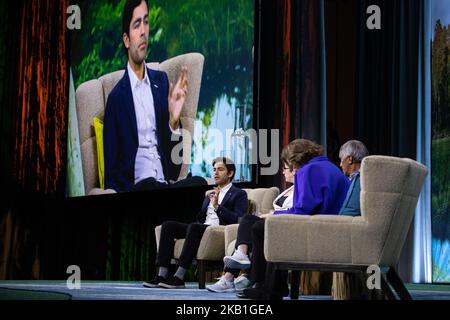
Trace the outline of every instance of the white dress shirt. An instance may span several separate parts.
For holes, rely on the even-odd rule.
[[[208,206],[205,222],[204,224],[211,225],[218,225],[220,224],[219,219],[215,210],[210,200],[210,202]],[[228,192],[232,185],[231,181],[230,183],[221,189],[220,188],[218,203],[220,205],[226,194]]]
[[[294,185],[293,185],[287,189],[277,196],[273,202],[273,206],[275,211],[282,210],[286,210],[291,208],[292,206],[293,208],[293,198],[294,194],[295,193],[290,191],[293,191],[294,187]],[[288,196],[287,197],[284,201],[282,206],[278,206],[277,202],[280,198],[285,196],[288,192],[291,192]]]
[[[149,76],[146,69],[144,79],[139,80],[128,62],[127,68],[131,86],[136,116],[139,146],[137,152],[135,162],[135,184],[147,178],[154,177],[158,182],[166,183],[164,175],[160,156],[158,152],[158,145],[156,133],[156,123],[154,103]]]

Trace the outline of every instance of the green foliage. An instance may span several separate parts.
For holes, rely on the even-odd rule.
[[[435,27],[435,36],[432,43],[432,107],[431,111],[432,121],[432,166],[431,170],[432,174],[431,206],[433,243],[433,281],[444,282],[449,282],[450,266],[449,260],[450,254],[449,244],[450,234],[450,167],[448,163],[450,156],[450,53],[450,26],[446,26],[442,25],[441,21],[437,20]]]
[[[435,27],[435,36],[432,43],[432,130],[433,138],[437,139],[450,136],[450,61],[450,27],[442,25],[440,20],[437,20]]]
[[[211,60],[213,65],[219,68],[222,61],[228,64],[236,63],[236,55],[249,53],[253,42],[253,0],[238,1],[220,0],[212,2],[207,0],[188,1],[178,0],[154,0],[153,5],[163,7],[161,20],[166,30],[166,39],[160,43],[167,56],[174,56],[190,50],[195,50],[204,53],[206,60]],[[221,56],[226,59],[216,59]]]
[[[435,140],[432,144],[432,214],[432,220],[433,236],[440,239],[450,239],[450,184],[447,182],[450,181],[450,167],[448,164],[450,157],[450,138]]]
[[[214,114],[217,99],[224,96],[231,107],[233,99],[238,104],[244,104],[248,106],[248,115],[252,115],[253,105],[253,71],[252,49],[254,42],[254,0],[219,0],[215,1],[205,0],[188,1],[180,0],[155,0],[151,3],[157,7],[161,7],[161,27],[163,31],[160,41],[153,48],[151,54],[152,60],[160,61],[173,56],[190,52],[199,52],[203,54],[205,59],[197,117],[202,123],[203,129],[200,141],[193,145],[192,158],[198,148],[205,148],[208,139],[209,129]],[[205,176],[209,176],[209,164],[202,162],[200,170]],[[252,123],[252,117],[248,116],[248,123]]]
[[[210,128],[214,113],[214,109],[212,105],[211,107],[207,108],[206,109],[205,107],[203,111],[198,112],[198,117],[201,121],[202,125],[202,131],[200,140],[201,146],[201,147],[204,151],[206,145],[209,134],[209,128]],[[210,174],[208,171],[208,165],[204,160],[201,165],[201,171],[204,176],[209,176]],[[196,148],[200,147],[195,144],[194,143],[191,158],[192,162],[194,162],[194,156],[197,150],[196,149]]]
[[[155,0],[150,2],[149,22],[150,26],[149,55],[148,61],[162,61],[171,57],[189,52],[201,52],[205,57],[202,90],[199,103],[199,111],[214,108],[216,98],[224,94],[230,103],[233,97],[240,104],[250,104],[252,95],[252,82],[253,12],[253,0],[219,0],[213,2],[209,0],[186,1],[182,0]],[[88,80],[100,77],[104,74],[125,68],[127,58],[123,49],[121,17],[125,0],[99,0],[86,2],[80,4],[81,10],[84,14],[82,30],[73,32],[72,47],[72,65],[76,87]]]
[[[204,0],[189,1],[179,0],[153,0],[150,5],[161,8],[160,24],[163,31],[160,40],[152,49],[151,56],[153,60],[160,61],[181,54],[189,52],[201,52],[205,58],[202,88],[199,104],[199,111],[214,108],[216,99],[222,95],[226,95],[230,104],[232,98],[236,98],[239,104],[250,103],[252,92],[252,50],[254,28],[253,0],[220,0],[216,1]]]

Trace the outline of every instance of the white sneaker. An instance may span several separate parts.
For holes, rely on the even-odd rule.
[[[234,282],[230,282],[225,279],[225,276],[222,276],[215,284],[206,286],[206,289],[212,292],[222,293],[223,292],[233,292],[235,291],[235,287]]]
[[[249,259],[248,255],[244,254],[239,251],[236,250],[233,254],[232,256],[225,256],[223,260],[225,265],[230,268],[235,269],[249,269],[251,266],[251,262]]]
[[[251,288],[253,283],[252,282],[248,277],[248,276],[243,274],[235,279],[234,281],[235,289],[238,292],[240,292],[244,290],[244,289]]]

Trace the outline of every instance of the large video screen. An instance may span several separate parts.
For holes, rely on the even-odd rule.
[[[168,76],[169,87],[176,87],[182,68],[187,67],[187,94],[181,115],[181,129],[184,146],[182,154],[173,149],[177,141],[161,141],[163,135],[157,132],[167,122],[158,108],[169,108],[160,102],[168,99],[164,93],[172,91],[149,76],[154,103],[154,118],[157,143],[155,157],[165,158],[161,149],[172,148],[171,153],[179,156],[177,160],[169,159],[169,166],[179,165],[179,175],[168,177],[164,167],[158,178],[173,181],[188,176],[204,177],[211,184],[212,161],[217,157],[227,157],[234,161],[236,168],[234,182],[249,182],[252,178],[249,160],[252,147],[247,130],[253,128],[253,65],[254,29],[254,0],[197,0],[193,1],[175,0],[149,0],[147,21],[149,29],[145,62],[149,68],[165,72]],[[134,133],[122,132],[125,121],[137,122],[129,125],[140,135],[141,112],[135,110],[127,112],[122,111],[137,102],[135,94],[125,90],[115,90],[116,109],[120,109],[113,132],[121,141],[129,141],[129,145],[106,147],[105,131],[108,119],[104,119],[104,112],[111,92],[119,83],[130,65],[122,31],[125,0],[98,0],[94,1],[82,1],[78,4],[82,19],[78,29],[71,31],[71,42],[70,53],[71,61],[67,174],[67,197],[89,195],[95,189],[108,189],[105,173],[105,161],[111,148],[115,149],[129,166],[136,165],[135,155],[128,150],[140,140]],[[163,94],[154,93],[157,87]],[[145,95],[140,98],[147,101]]]

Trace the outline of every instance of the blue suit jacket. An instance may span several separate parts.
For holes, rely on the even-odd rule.
[[[113,89],[108,97],[105,110],[103,140],[104,138],[105,183],[105,188],[110,188],[119,192],[130,191],[134,185],[135,173],[135,162],[138,146],[138,137],[136,115],[129,77],[127,70],[125,70],[125,74]],[[181,165],[175,165],[171,160],[171,152],[173,147],[180,142],[182,138],[178,141],[171,141],[171,131],[169,127],[168,95],[169,85],[166,73],[159,71],[152,70],[147,68],[153,96],[156,120],[156,133],[158,145],[158,151],[161,158],[164,176],[166,180],[177,180],[180,171]]]
[[[317,156],[301,167],[296,173],[294,183],[293,207],[283,211],[275,211],[275,214],[296,214],[303,215],[326,214],[337,214],[342,206],[348,190],[350,183],[347,177],[339,170],[337,166],[330,162],[326,156]]]
[[[218,207],[216,211],[219,221],[220,225],[225,225],[238,223],[238,219],[247,213],[248,209],[248,200],[246,192],[232,185],[226,194],[221,203]],[[205,197],[202,207],[198,215],[198,220],[200,223],[204,223],[206,219],[207,210],[210,201],[208,197]]]
[[[361,215],[360,204],[360,193],[361,189],[360,184],[360,174],[358,171],[353,178],[348,191],[342,207],[339,213],[340,215],[359,216]]]

